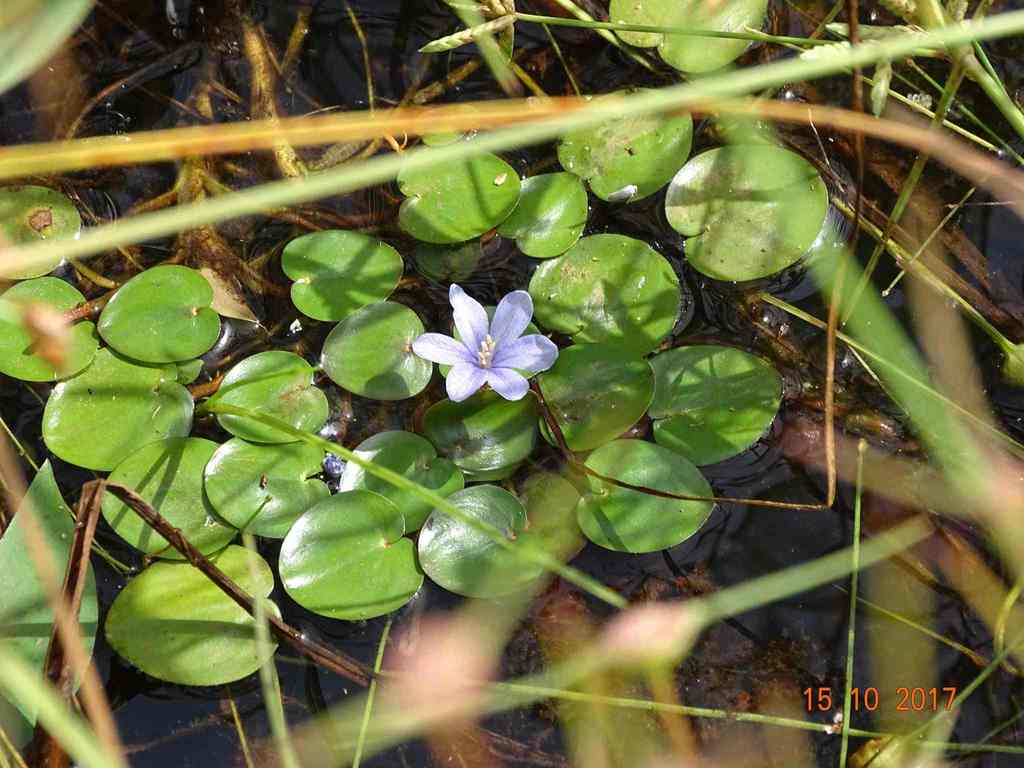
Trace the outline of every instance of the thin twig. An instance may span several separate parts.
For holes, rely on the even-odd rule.
[[[159,534],[192,565],[199,570],[244,610],[252,616],[255,612],[254,599],[192,545],[179,530],[169,523],[140,496],[133,490],[121,485],[98,480],[86,485],[100,484],[103,490],[113,493]],[[267,614],[267,620],[276,636],[310,661],[360,685],[368,685],[370,676],[363,665],[341,653],[305,637],[301,632],[272,614]]]
[[[80,498],[76,516],[76,525],[63,584],[62,593],[71,616],[78,616],[89,572],[89,555],[100,513],[100,499],[93,489],[86,489]],[[43,674],[55,685],[58,692],[70,706],[74,697],[75,681],[74,669],[67,652],[55,629],[51,633]],[[38,768],[66,768],[71,761],[56,739],[41,724],[37,724],[29,753],[33,756],[31,762]],[[105,691],[100,692],[105,700]]]

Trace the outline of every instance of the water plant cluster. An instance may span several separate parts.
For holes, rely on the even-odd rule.
[[[919,330],[939,375],[934,377],[870,278],[887,246],[901,269],[962,313],[997,351],[1010,387],[1019,363],[1012,322],[969,297],[987,292],[922,256],[947,219],[913,253],[893,216],[866,213],[862,142],[849,169],[824,153],[813,119],[800,140],[724,103],[691,112],[701,101],[758,91],[770,98],[784,83],[876,65],[871,100],[882,115],[898,57],[946,55],[954,69],[931,116],[939,130],[960,82],[970,73],[1002,122],[985,141],[995,151],[1019,128],[1020,107],[990,91],[994,74],[977,39],[1024,31],[1021,11],[965,24],[957,5],[889,9],[910,18],[822,40],[842,4],[808,38],[770,36],[768,1],[611,0],[603,23],[571,1],[557,1],[565,16],[534,16],[497,1],[449,4],[451,33],[423,48],[434,55],[475,45],[473,60],[495,83],[534,82],[516,62],[515,28],[542,26],[576,96],[572,109],[490,132],[484,103],[451,114],[441,129],[421,116],[409,148],[372,108],[364,124],[374,151],[323,171],[294,153],[301,141],[271,108],[260,111],[274,138],[264,145],[284,179],[242,191],[172,192],[177,205],[104,224],[59,180],[61,153],[48,174],[8,171],[8,147],[0,152],[0,322],[0,385],[39,397],[39,458],[4,421],[5,439],[35,473],[23,493],[0,455],[8,512],[0,515],[0,731],[0,760],[53,739],[83,766],[126,765],[65,704],[88,682],[66,647],[107,645],[127,667],[176,686],[222,687],[260,674],[276,755],[283,765],[300,765],[282,709],[273,661],[286,644],[335,670],[349,662],[288,624],[288,609],[347,624],[388,617],[375,665],[352,661],[351,679],[372,684],[357,718],[345,700],[331,722],[340,761],[436,727],[426,715],[402,721],[402,705],[386,704],[377,732],[369,724],[392,620],[409,615],[426,589],[465,599],[465,616],[494,631],[481,645],[501,649],[530,602],[556,582],[649,622],[554,660],[552,673],[456,713],[464,719],[494,708],[573,693],[575,684],[610,667],[635,672],[666,718],[650,749],[690,749],[667,717],[698,716],[675,701],[673,671],[704,629],[751,609],[852,575],[845,703],[819,734],[842,733],[842,765],[899,765],[928,740],[955,751],[952,721],[920,721],[908,730],[867,731],[848,764],[859,570],[897,555],[924,580],[956,579],[908,549],[928,536],[951,539],[963,498],[978,499],[979,562],[1001,598],[978,605],[976,583],[950,585],[990,626],[983,675],[1019,660],[1020,541],[989,489],[1008,488],[1024,448],[955,385],[934,354],[941,323]],[[775,576],[674,603],[671,617],[642,613],[575,559],[589,549],[629,557],[677,551],[737,504],[818,514],[843,508],[843,493],[854,501],[852,546]],[[84,260],[166,235],[224,243],[215,226],[240,215],[279,213],[304,201],[392,180],[393,228],[306,224],[300,216],[271,251],[273,273],[239,260],[232,281],[191,258],[127,259],[129,274],[97,275]],[[798,448],[824,489],[813,501],[738,497],[716,483],[720,467],[753,459],[783,430],[783,410],[822,403]],[[656,88],[651,80],[583,96],[551,30],[577,25],[620,58],[682,84]],[[771,310],[823,329],[824,369],[788,337],[763,333]],[[1021,188],[1017,169],[966,149],[956,170],[976,186],[1002,178],[1000,193]],[[863,489],[896,495],[911,522],[889,521],[860,543]],[[856,419],[862,399],[836,400],[837,344],[879,408],[872,426]],[[41,1],[0,22],[0,52],[18,29],[39,29],[58,7],[91,5]],[[250,311],[247,279],[287,302],[290,330]],[[658,241],[622,223],[630,215],[654,221],[675,239]],[[755,67],[753,42],[803,52]],[[879,242],[864,271],[850,255],[872,226]],[[694,319],[711,294],[723,298],[727,320]],[[352,440],[336,424],[386,414]],[[0,91],[35,70],[37,52],[16,48],[24,64]],[[203,181],[192,152],[182,149],[183,178]],[[523,142],[542,146],[543,161],[528,163],[515,151]],[[860,96],[857,142],[875,125]],[[794,304],[820,291],[822,317]],[[504,248],[506,270],[498,281],[490,255]],[[577,734],[568,739],[577,761],[587,754]],[[203,90],[189,108],[208,110],[211,95]],[[118,580],[105,596],[97,573]],[[69,636],[55,605],[78,630]],[[257,23],[242,10],[243,31]]]

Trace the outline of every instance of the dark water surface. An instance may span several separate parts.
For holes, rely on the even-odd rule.
[[[825,498],[824,476],[798,459],[821,453],[824,343],[820,333],[767,305],[751,305],[739,290],[704,280],[683,264],[681,238],[666,225],[661,196],[615,210],[593,198],[588,232],[614,231],[645,239],[674,263],[688,291],[685,334],[735,343],[773,358],[786,377],[787,401],[769,434],[753,450],[704,470],[718,495],[820,504]],[[184,108],[208,66],[226,88],[212,97],[217,121],[246,119],[249,74],[234,24],[221,4],[172,0],[170,19],[164,3],[103,2],[74,42],[82,86],[89,95],[129,77],[85,115],[78,135],[130,132],[200,122]],[[690,705],[830,720],[833,713],[803,714],[803,689],[831,688],[840,707],[846,652],[848,598],[843,581],[750,612],[712,630],[678,671],[682,700]],[[573,563],[631,598],[690,595],[741,582],[846,547],[852,536],[852,492],[844,486],[833,511],[778,510],[723,503],[698,536],[669,552],[629,557],[590,546]],[[201,690],[164,685],[130,668],[112,653],[100,635],[95,653],[134,765],[148,768],[243,765],[224,695],[234,696],[253,744],[268,733],[256,676],[223,689]],[[367,95],[362,50],[342,0],[315,2],[256,2],[256,13],[277,51],[284,51],[298,10],[313,4],[309,32],[296,71],[278,91],[281,114],[302,115],[321,109],[366,109]],[[396,104],[415,83],[432,84],[474,56],[472,46],[439,57],[419,55],[419,46],[454,29],[452,13],[432,0],[351,0],[368,40],[377,105]],[[858,616],[856,685],[878,686],[884,697],[880,711],[854,713],[856,728],[899,727],[892,711],[896,686],[966,686],[979,671],[967,658],[864,610]],[[928,590],[908,571],[895,567],[866,576],[870,597],[898,609],[927,594],[934,616],[921,618],[930,628],[988,656],[992,645],[985,627],[950,590]],[[976,205],[956,220],[989,258],[993,297],[1017,317],[1022,306],[1021,223],[1004,207]],[[829,767],[838,761],[839,738],[807,734],[788,749],[751,725],[697,719],[695,734],[711,753],[748,755],[747,765],[798,765],[803,756]],[[60,181],[99,221],[114,218],[172,187],[178,168],[164,164],[79,174]],[[838,401],[845,430],[893,450],[913,453],[917,447],[856,361],[841,350]],[[671,72],[647,73],[582,29],[555,32],[584,90],[597,93],[625,85],[661,85],[675,80]],[[564,747],[552,706],[542,705],[489,719],[485,727],[513,741],[494,741],[507,764],[563,765]],[[424,403],[443,397],[436,384],[420,399],[395,405],[348,398],[325,382],[334,408],[325,434],[352,446],[382,428],[411,428]],[[278,663],[289,721],[295,723],[347,696],[349,687],[281,650]],[[408,255],[411,243],[396,229],[396,191],[385,187],[306,207],[309,216],[330,226],[331,216],[355,217]],[[272,594],[288,622],[370,664],[385,620],[354,623],[320,619],[292,603],[280,587]],[[999,672],[969,700],[950,739],[973,742],[1014,713],[1024,690],[1019,679]],[[269,292],[248,297],[273,338],[254,337],[262,346],[294,349],[313,358],[329,326],[306,322],[289,331],[296,316],[286,297]],[[509,243],[489,242],[484,266],[465,283],[482,301],[525,286],[534,265]],[[0,413],[39,460],[48,456],[39,436],[41,404],[48,390],[4,379],[0,383]],[[223,232],[244,258],[260,258],[297,232],[293,224],[257,218],[225,225]],[[567,93],[565,76],[541,29],[522,26],[516,45],[528,50],[523,64],[550,94]],[[0,99],[0,141],[13,144],[46,138],[24,87]],[[445,287],[419,277],[408,259],[407,282],[395,297],[420,311],[428,325],[446,313]],[[510,676],[538,670],[543,664],[534,625],[527,619],[513,638],[503,664]],[[906,654],[908,676],[922,647],[935,649],[934,680],[889,675],[880,683],[875,661]],[[274,177],[272,165],[263,155],[229,158],[241,171],[220,170],[220,181],[239,188]],[[460,601],[428,582],[413,603],[398,613],[396,632],[426,611],[453,609]],[[1024,438],[1024,396],[989,377],[1001,416],[1015,436]],[[807,278],[791,271],[772,286],[776,293],[823,317],[824,310]],[[364,763],[382,766],[433,765],[423,745],[413,742]],[[483,69],[448,92],[442,100],[496,98],[494,82]],[[806,35],[813,26],[792,8],[773,1],[772,32]],[[1013,93],[1021,73],[1019,42],[990,48]],[[50,457],[69,501],[90,475]],[[95,558],[104,611],[123,584],[103,562]],[[511,153],[519,171],[552,162],[549,146]],[[958,198],[965,186],[930,170],[925,179],[946,201]],[[210,356],[207,371],[251,337],[237,327]],[[147,266],[168,257],[172,241],[149,242],[134,257]],[[824,94],[845,100],[844,85],[794,86],[786,96]],[[128,563],[139,561],[101,521],[100,541]],[[118,255],[90,262],[102,274],[125,277],[130,269]],[[962,757],[961,764],[1003,768],[1017,764],[1011,756]],[[822,134],[835,163],[852,167],[844,141]],[[870,497],[865,512],[883,521],[902,512]],[[864,191],[891,206],[892,190],[872,177]],[[1021,744],[1021,728],[1012,725],[996,739]],[[555,469],[558,456],[539,448],[535,461]],[[605,609],[576,596],[580,607],[600,620]],[[991,349],[978,339],[979,360],[992,367]],[[201,434],[222,438],[214,424],[196,423]],[[521,9],[544,14],[554,3],[536,2]],[[273,564],[279,546],[270,541],[261,551]],[[694,151],[714,141],[710,130],[702,131]],[[770,52],[755,48],[745,61],[764,61]],[[279,285],[286,285],[272,257],[269,275]],[[539,603],[572,590],[557,584]],[[889,300],[896,310],[906,309],[899,289]],[[999,120],[977,100],[978,111],[997,126]],[[874,648],[870,638],[882,636],[889,646]],[[879,279],[887,283],[893,273],[886,266]],[[798,5],[820,16],[814,3]]]

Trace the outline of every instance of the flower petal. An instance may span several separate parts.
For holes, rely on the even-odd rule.
[[[425,333],[416,338],[412,344],[412,350],[417,356],[436,363],[450,365],[462,362],[471,363],[476,359],[462,343],[446,335],[435,333]]]
[[[544,336],[537,334],[518,338],[497,348],[493,361],[494,367],[512,368],[536,372],[547,370],[553,365],[559,353],[558,347],[550,340]]]
[[[486,377],[488,383],[494,391],[507,400],[520,400],[527,393],[529,386],[527,380],[517,372],[509,368],[492,368],[486,370]]]
[[[446,388],[449,398],[454,402],[462,402],[468,398],[484,385],[488,378],[487,372],[479,367],[470,363],[461,362],[454,365],[449,372],[446,379]]]
[[[533,304],[531,296],[526,291],[518,290],[510,293],[503,297],[496,308],[490,328],[490,333],[496,345],[500,349],[501,345],[512,341],[522,334],[531,320],[533,313]]]
[[[475,355],[489,330],[488,317],[483,306],[467,294],[456,284],[451,284],[449,294],[449,300],[453,308],[454,322],[463,343]]]

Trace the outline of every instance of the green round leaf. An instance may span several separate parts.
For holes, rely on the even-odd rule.
[[[571,559],[579,553],[585,544],[585,539],[578,525],[576,509],[581,497],[576,487],[562,476],[551,472],[539,472],[530,476],[524,481],[519,497],[527,512],[528,527],[516,540],[523,546],[536,548],[563,562]],[[523,560],[513,577],[521,584],[525,584],[543,575],[543,567]]]
[[[208,281],[197,271],[178,265],[164,265],[151,268],[134,277],[118,289],[101,314],[98,327],[99,333],[108,344],[121,354],[147,363],[162,363],[191,360],[208,351],[216,342],[220,333],[220,318],[210,306],[213,299],[213,291]]]
[[[455,464],[468,473],[481,473],[512,467],[528,457],[536,444],[538,414],[534,399],[529,397],[516,401],[505,400],[492,391],[480,391],[461,403],[456,403],[446,399],[435,404],[426,412],[423,422],[423,432],[441,454],[451,459]]]
[[[487,535],[439,510],[434,510],[422,528],[418,540],[420,562],[425,573],[436,583],[448,590],[469,597],[496,597],[519,589],[522,585],[518,572],[523,561],[512,552],[499,546]],[[517,498],[504,489],[491,485],[476,485],[455,493],[447,499],[467,516],[498,529],[507,540],[514,541],[525,528],[527,521],[526,511]]]
[[[529,290],[535,304],[537,321],[547,328],[570,335],[578,343],[599,343],[613,345],[641,354],[648,352],[671,332],[680,314],[682,302],[678,277],[667,260],[644,242],[623,235],[604,234],[583,238],[564,255],[541,264],[530,281]]]
[[[466,279],[475,272],[483,256],[483,248],[478,238],[462,243],[451,245],[420,243],[413,253],[413,258],[420,273],[432,280],[439,282],[459,282]]]
[[[592,191],[600,198],[613,203],[634,201],[648,197],[663,188],[683,165],[690,153],[693,129],[691,116],[687,115],[668,118],[625,115],[620,119],[567,134],[558,145],[558,158],[564,169],[588,182]]]
[[[199,376],[205,362],[201,359],[190,360],[176,364],[177,373],[176,378],[181,384],[186,385],[193,383]]]
[[[685,245],[686,260],[699,272],[718,280],[743,281],[767,277],[791,266],[809,251],[823,232],[829,205],[827,188],[814,167],[800,156],[781,148],[768,145],[732,145],[707,151],[691,159],[673,179],[666,197],[666,213],[670,226],[689,238]]]
[[[767,0],[730,0],[718,3],[709,3],[704,0],[611,0],[609,11],[610,20],[615,23],[670,27],[684,29],[741,33],[751,29],[757,30],[762,27],[767,9]],[[658,47],[662,59],[672,67],[687,73],[702,73],[720,69],[738,58],[750,44],[748,40],[713,38],[705,36],[622,31],[617,33],[625,42],[641,47]]]
[[[380,302],[363,308],[339,323],[330,333],[324,343],[322,354],[322,368],[335,383],[354,394],[380,400],[399,400],[411,397],[422,391],[428,385],[433,369],[433,364],[416,356],[412,351],[412,341],[424,332],[423,324],[413,310],[394,302]]]
[[[221,550],[236,536],[237,531],[220,521],[204,491],[204,469],[218,448],[217,443],[199,438],[174,438],[146,445],[119,464],[109,476],[110,481],[133,489],[173,526],[179,529],[190,543],[205,554]],[[104,496],[102,507],[103,516],[118,535],[138,550],[170,559],[182,559],[182,555],[150,527],[133,511],[112,493]]]
[[[191,431],[194,404],[191,394],[175,380],[176,369],[148,367],[131,362],[105,348],[97,352],[92,364],[83,373],[54,387],[44,410],[42,432],[47,447],[60,458],[72,464],[99,471],[109,471],[129,455],[146,444],[167,438],[185,436]]]
[[[741,453],[755,443],[765,432],[775,418],[782,396],[782,379],[772,366],[760,358],[740,350],[728,347],[698,345],[672,349],[650,359],[655,375],[655,394],[649,410],[651,417],[656,419],[654,433],[657,442],[685,456],[698,465],[708,465]]]
[[[503,237],[516,239],[520,251],[529,256],[537,258],[548,258],[560,255],[577,242],[582,233],[588,218],[588,200],[585,188],[576,176],[566,173],[551,173],[530,177],[522,182],[522,192],[518,206],[508,218],[498,228],[498,234]]]
[[[290,352],[276,350],[259,353],[245,359],[233,367],[224,378],[218,391],[211,401],[247,409],[284,421],[296,429],[308,432],[316,432],[326,423],[329,408],[326,395],[313,384],[314,368],[302,358]],[[250,418],[218,413],[217,419],[221,426],[233,435],[252,442],[275,443],[295,442],[295,438],[291,435],[261,424]]]
[[[361,233],[350,231],[330,230],[306,234],[291,241],[284,249],[281,260],[283,270],[288,277],[295,281],[291,289],[291,298],[296,307],[306,316],[323,321],[340,321],[362,307],[386,299],[398,285],[404,266],[402,258],[393,247]]]
[[[11,186],[0,188],[0,239],[15,244],[28,244],[42,240],[57,239],[77,239],[81,230],[81,218],[73,203],[63,194],[45,187],[35,186]],[[29,268],[15,269],[6,268],[0,262],[0,278],[19,279],[39,277],[52,271],[62,260],[58,254],[46,262]]]
[[[408,602],[422,586],[423,575],[417,563],[415,543],[403,536],[405,529],[404,517],[390,500],[366,490],[355,490],[337,494],[311,508],[295,523],[282,544],[279,564],[282,581],[287,592],[296,602],[314,613],[336,619],[362,620],[390,613]]]
[[[301,442],[279,445],[253,444],[235,437],[218,448],[205,468],[205,490],[210,502],[220,517],[236,528],[269,538],[283,538],[296,520],[309,508],[330,494],[326,484],[316,476],[321,470],[324,453],[317,447]]]
[[[579,525],[589,540],[610,550],[637,553],[658,551],[677,545],[694,534],[708,518],[713,507],[711,501],[687,501],[661,497],[617,486],[588,474],[589,494],[583,498],[578,508]],[[707,481],[696,467],[677,453],[652,443],[640,440],[617,440],[600,447],[586,460],[586,466],[602,475],[633,485],[681,495],[710,497],[713,493]]]
[[[552,369],[539,375],[538,381],[548,406],[558,423],[570,449],[577,451],[591,450],[620,436],[643,416],[652,400],[654,389],[654,374],[647,360],[624,357],[618,350],[600,345],[580,345],[563,349]]]
[[[252,617],[196,568],[187,563],[156,562],[130,581],[114,600],[105,622],[105,634],[112,648],[121,656],[150,676],[178,685],[213,686],[236,681],[253,673],[272,655],[276,645],[272,640],[268,656],[260,655]],[[267,563],[258,555],[238,546],[230,546],[211,558],[216,566],[252,597],[262,599],[269,595],[274,585],[273,573]],[[250,568],[249,557],[256,559],[255,575]],[[277,614],[276,605],[268,605]]]
[[[42,675],[54,621],[46,591],[29,555],[21,508],[0,540],[0,570],[4,575],[4,588],[0,594],[0,646],[18,655],[38,673]],[[66,506],[55,480],[51,464],[47,461],[42,466],[29,487],[26,496],[53,560],[55,573],[63,575],[67,567],[74,535],[74,523],[71,510]],[[0,693],[0,725],[19,749],[31,739],[36,717],[35,707],[21,708],[9,702]],[[86,653],[91,654],[97,630],[98,615],[96,583],[92,569],[89,565],[78,616]]]
[[[82,371],[92,362],[99,345],[94,323],[82,320],[71,327],[64,346],[64,363],[58,370],[35,352],[33,336],[23,324],[23,312],[26,307],[33,304],[41,304],[62,313],[72,309],[86,300],[78,290],[63,280],[51,277],[42,277],[16,284],[0,296],[0,373],[22,380],[38,382],[51,381],[72,376]]]
[[[411,481],[446,496],[464,487],[464,475],[451,460],[438,457],[434,446],[421,436],[405,431],[385,431],[368,438],[355,449],[355,453],[368,461],[402,475]],[[404,490],[367,473],[360,465],[349,461],[341,478],[339,489],[343,491],[362,489],[372,491],[392,501],[405,518],[405,533],[419,530],[433,507],[410,491]]]
[[[464,160],[454,161],[430,167],[401,171],[397,179],[400,190],[406,197],[399,210],[399,224],[404,231],[419,240],[432,243],[458,243],[472,239],[494,228],[507,218],[516,206],[520,195],[520,178],[511,166],[494,154],[484,154]]]

